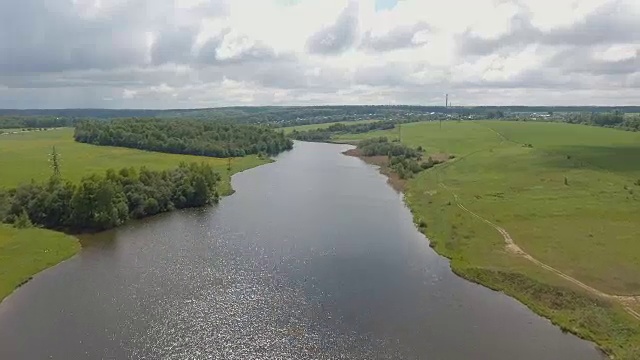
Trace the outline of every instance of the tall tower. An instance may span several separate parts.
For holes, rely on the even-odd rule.
[[[446,108],[448,108],[448,94],[446,94],[445,107]]]

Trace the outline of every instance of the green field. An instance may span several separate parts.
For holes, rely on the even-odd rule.
[[[72,256],[81,248],[79,242],[75,237],[52,231],[40,229],[15,229],[8,225],[0,225],[0,302],[18,286],[35,274]]]
[[[326,123],[314,124],[286,127],[282,128],[285,134],[289,134],[295,130],[300,131],[306,131],[327,128],[332,125],[340,123],[347,125],[352,125],[369,123],[378,121],[380,120],[359,120],[357,121],[336,122]]]
[[[181,161],[203,161],[211,164],[223,174],[227,174],[228,159],[159,153],[125,148],[98,146],[74,142],[73,137],[73,129],[66,128],[52,131],[7,135],[0,136],[0,187],[14,187],[21,183],[30,181],[34,179],[38,181],[46,180],[52,173],[49,163],[49,155],[54,145],[60,155],[61,161],[61,173],[63,177],[75,182],[79,181],[82,177],[94,173],[101,173],[110,168],[116,169],[145,166],[151,169],[158,170],[176,167]],[[266,163],[268,160],[260,159],[256,156],[249,156],[232,159],[232,173],[237,172]],[[225,180],[225,192],[228,192],[228,177],[223,176]]]
[[[402,141],[411,146],[422,146],[429,153],[447,153],[456,155],[456,160],[419,174],[406,184],[406,200],[418,222],[422,219],[426,224],[424,231],[438,252],[452,259],[452,268],[464,277],[507,292],[554,321],[586,338],[596,341],[619,358],[640,359],[640,323],[626,314],[615,304],[592,306],[575,304],[595,304],[588,300],[575,300],[565,307],[554,308],[555,301],[566,301],[573,296],[552,296],[559,289],[576,289],[575,285],[517,255],[506,252],[504,239],[495,229],[455,206],[454,192],[467,208],[508,231],[518,245],[535,258],[607,294],[640,295],[640,182],[640,134],[611,129],[558,123],[478,121],[474,122],[444,122],[441,129],[438,123],[418,123],[402,125]],[[397,131],[381,131],[363,134],[339,136],[339,141],[351,141],[374,136],[398,137]],[[578,289],[576,297],[591,296]],[[543,289],[533,293],[529,289]]]

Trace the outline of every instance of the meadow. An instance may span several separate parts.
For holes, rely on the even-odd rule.
[[[224,193],[230,191],[227,167],[229,159],[160,153],[124,148],[91,145],[75,142],[73,138],[73,128],[65,128],[43,132],[31,132],[0,136],[0,188],[10,188],[31,180],[42,181],[47,179],[52,173],[49,161],[53,146],[61,158],[61,176],[77,183],[82,177],[95,173],[102,173],[110,168],[118,170],[125,167],[133,167],[138,168],[142,166],[155,170],[169,169],[175,167],[181,162],[205,162],[213,166],[223,175],[224,183]],[[266,163],[268,159],[261,159],[256,156],[241,157],[231,159],[232,173],[242,171]]]
[[[428,153],[444,153],[456,155],[455,160],[418,174],[405,185],[405,199],[435,250],[450,258],[453,270],[464,277],[510,294],[566,329],[599,343],[604,349],[620,358],[636,359],[640,355],[640,323],[622,310],[619,304],[601,301],[562,278],[505,249],[505,241],[498,231],[456,206],[456,199],[468,209],[508,231],[518,246],[538,260],[604,293],[616,295],[640,295],[640,190],[640,133],[580,125],[556,123],[490,121],[452,122],[434,122],[403,124],[401,130],[401,141],[413,147],[422,146]],[[349,142],[376,136],[399,137],[396,130],[342,136],[335,140]]]

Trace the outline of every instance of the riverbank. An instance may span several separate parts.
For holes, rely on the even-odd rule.
[[[15,290],[27,282],[38,273],[71,257],[80,251],[81,247],[78,239],[72,236],[49,230],[32,228],[28,229],[16,229],[9,225],[0,224],[0,302]]]
[[[0,223],[0,302],[14,291],[29,281],[40,272],[56,265],[78,253],[81,249],[80,241],[73,235],[52,230],[37,228],[29,228],[19,229],[7,224]],[[218,189],[220,196],[229,196],[235,192],[231,185],[231,175],[248,169],[243,167],[232,173],[221,174],[222,178]],[[266,164],[273,161],[269,159],[262,159]]]
[[[176,167],[182,162],[204,162],[212,166],[223,178],[217,188],[221,196],[231,195],[233,191],[230,182],[231,176],[236,173],[271,162],[273,160],[256,156],[228,159],[168,154],[103,146],[90,145],[73,142],[73,129],[65,128],[57,131],[27,132],[8,134],[0,140],[0,168],[5,169],[7,176],[0,177],[0,190],[11,188],[32,180],[43,181],[49,178],[51,171],[47,156],[54,145],[62,160],[61,169],[62,177],[76,183],[83,177],[91,174],[102,173],[108,169],[118,169],[143,165],[152,170],[163,170]],[[0,225],[0,298],[0,302],[18,287],[41,271],[57,264],[72,256],[80,250],[79,241],[74,237],[55,231],[40,229],[16,229],[8,225]],[[69,238],[74,246],[70,247]],[[231,163],[231,170],[227,169]],[[31,164],[25,167],[25,163]]]
[[[608,298],[597,296],[554,272],[533,262],[525,256],[509,250],[502,233],[497,230],[505,228],[512,232],[514,241],[522,246],[522,239],[530,240],[530,231],[540,227],[524,221],[522,210],[536,211],[540,215],[545,209],[527,199],[520,199],[520,209],[505,204],[503,200],[515,197],[521,181],[537,180],[538,175],[531,173],[533,169],[549,177],[549,170],[532,166],[530,156],[522,156],[535,150],[521,145],[507,142],[489,129],[469,124],[446,124],[450,128],[443,134],[429,124],[417,125],[428,129],[430,134],[414,129],[402,138],[409,138],[408,145],[422,146],[434,153],[453,149],[459,158],[419,174],[401,187],[405,195],[405,201],[414,215],[414,220],[419,228],[430,240],[430,245],[440,254],[450,259],[450,266],[455,273],[466,279],[514,297],[538,314],[547,318],[564,330],[596,343],[607,354],[618,359],[640,359],[640,323],[624,308],[625,304]],[[380,166],[382,174],[391,173],[382,160],[363,157],[364,161]],[[576,275],[575,270],[567,270],[565,261],[562,274]],[[506,182],[489,186],[489,180],[502,179]],[[563,249],[555,249],[557,256],[568,256]],[[489,216],[496,227],[488,225],[483,216]],[[369,136],[395,136],[380,132]],[[466,209],[472,209],[480,217],[475,217]],[[554,202],[546,197],[547,207]],[[529,243],[524,242],[526,251],[530,251]],[[516,166],[518,173],[509,171]],[[597,258],[591,265],[603,260]],[[628,310],[635,310],[632,304]],[[566,216],[557,220],[566,220]]]

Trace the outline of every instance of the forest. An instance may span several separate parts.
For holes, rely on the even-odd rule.
[[[117,119],[109,121],[99,120],[82,120],[76,123],[74,137],[79,142],[100,145],[125,147],[159,152],[217,157],[239,157],[251,154],[265,154],[274,155],[284,151],[292,149],[293,143],[282,132],[263,126],[237,125],[225,123],[200,121],[196,120],[132,119]]]
[[[66,127],[71,126],[75,123],[75,119],[46,116],[0,116],[0,129],[13,129],[24,128],[28,129],[37,128],[47,128]]]
[[[333,124],[326,128],[306,131],[300,131],[294,130],[289,136],[294,139],[303,141],[320,142],[324,142],[330,140],[333,135],[343,134],[352,133],[350,134],[364,133],[376,130],[386,130],[393,129],[395,126],[394,122],[388,121],[379,121],[377,122],[349,125],[342,123]]]
[[[83,178],[77,185],[63,179],[58,175],[54,175],[44,183],[29,182],[8,191],[0,190],[0,222],[12,223],[16,227],[21,228],[34,226],[74,232],[99,231],[116,227],[131,219],[141,218],[176,209],[204,206],[218,201],[217,186],[221,179],[209,164],[183,163],[176,168],[163,171],[152,171],[145,168],[124,168],[118,171],[110,169],[103,175],[94,174]]]
[[[631,131],[640,131],[640,116],[627,116],[623,113],[619,111],[613,111],[615,112],[597,113],[582,113],[568,114],[564,115],[563,120],[565,122],[577,124],[582,124],[606,127],[618,128]]]

